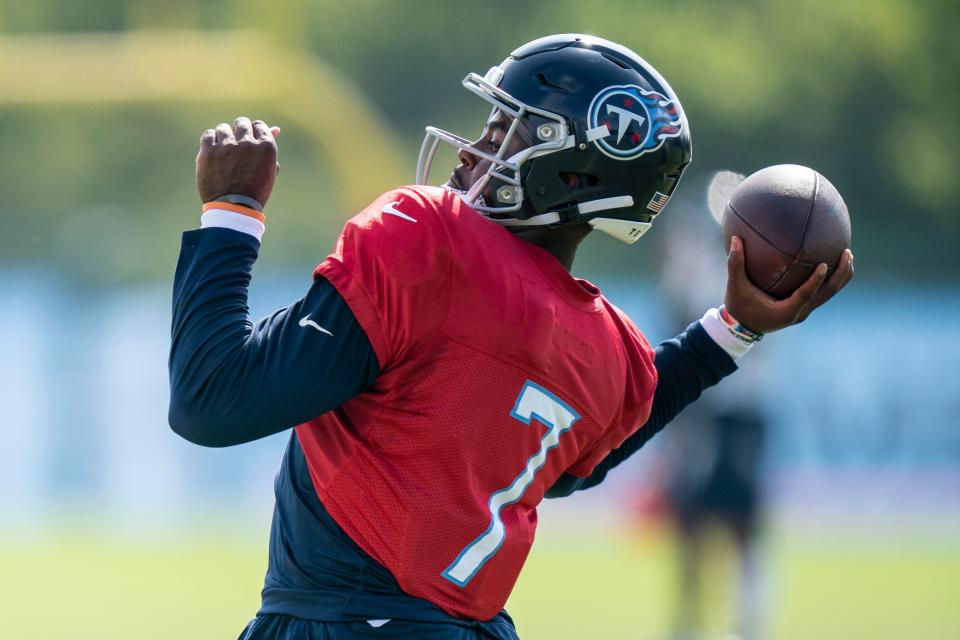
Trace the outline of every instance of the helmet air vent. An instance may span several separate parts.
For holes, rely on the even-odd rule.
[[[541,71],[536,74],[536,78],[540,83],[543,86],[558,90],[567,93],[570,91],[566,88],[553,82]]]
[[[601,52],[601,55],[620,67],[624,69],[630,69],[631,67],[624,61],[607,52]]]

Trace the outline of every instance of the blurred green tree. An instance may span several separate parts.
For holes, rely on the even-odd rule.
[[[459,3],[392,3],[375,0],[285,0],[267,5],[251,0],[217,0],[200,4],[179,0],[157,3],[104,0],[79,4],[38,0],[0,3],[0,31],[8,34],[57,31],[117,31],[148,28],[266,31],[282,48],[304,47],[351,78],[392,125],[405,146],[411,171],[423,124],[435,123],[469,135],[478,131],[486,108],[456,84],[467,71],[483,71],[520,43],[545,34],[568,31],[594,33],[626,44],[651,61],[671,82],[685,105],[694,133],[695,161],[680,193],[696,201],[704,179],[716,169],[728,168],[747,173],[770,164],[790,161],[815,166],[837,185],[851,207],[860,272],[948,278],[960,263],[954,247],[960,233],[960,160],[954,150],[960,146],[960,46],[954,32],[960,13],[954,2],[796,0],[779,2],[678,0],[668,4],[613,0],[598,5],[562,0],[546,3],[493,0],[471,9]],[[158,225],[167,237],[184,224],[183,208],[193,207],[189,173],[196,131],[211,122],[232,118],[235,110],[146,105],[128,109],[5,107],[0,123],[6,144],[0,150],[5,196],[0,209],[15,231],[0,236],[0,251],[5,258],[21,260],[32,254],[46,260],[64,248],[47,240],[59,234],[77,210],[96,209],[103,224],[130,225],[128,236],[155,239]],[[327,179],[318,195],[316,180],[326,160],[290,130],[283,141],[284,173],[274,209],[323,210],[321,215],[338,222],[350,212],[337,210],[336,181]],[[308,242],[296,224],[272,227],[271,242],[289,248],[275,258],[296,261],[321,258],[339,224],[320,225],[316,242]],[[361,172],[371,149],[348,148],[322,151],[346,154]],[[170,273],[165,264],[118,274],[152,277]],[[223,70],[242,82],[257,82],[237,68]],[[99,152],[90,153],[91,138]]]

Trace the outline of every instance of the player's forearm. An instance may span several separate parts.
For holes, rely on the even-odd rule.
[[[251,236],[227,229],[203,229],[184,233],[173,288],[172,340],[169,359],[170,391],[169,421],[174,431],[189,441],[208,446],[225,446],[234,443],[236,427],[231,428],[229,421],[235,417],[229,409],[230,403],[221,401],[230,393],[227,377],[253,328],[247,310],[247,292],[253,265],[259,252],[259,242]]]
[[[174,285],[172,341],[169,364],[171,393],[169,419],[174,431],[194,443],[209,446],[228,446],[254,440],[283,430],[318,416],[360,392],[378,373],[376,360],[368,343],[345,303],[327,281],[317,281],[306,297],[255,324],[250,321],[247,304],[248,287],[260,244],[254,237],[231,229],[213,228],[185,233]]]
[[[701,323],[697,322],[691,325],[680,335],[659,345],[655,351],[655,364],[658,374],[658,382],[654,395],[651,413],[646,423],[595,467],[590,476],[581,478],[565,473],[547,493],[547,497],[562,497],[600,484],[610,471],[639,450],[686,407],[697,399],[704,391],[735,371],[737,367],[732,357],[711,338]]]

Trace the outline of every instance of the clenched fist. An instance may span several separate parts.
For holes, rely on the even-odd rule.
[[[276,138],[280,133],[279,127],[270,127],[260,119],[252,122],[246,117],[237,117],[232,128],[225,122],[203,132],[199,152],[196,159],[196,177],[199,194],[203,204],[226,195],[244,195],[265,206],[271,194],[278,171]]]

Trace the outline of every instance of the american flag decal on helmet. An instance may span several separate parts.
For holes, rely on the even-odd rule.
[[[657,191],[651,199],[646,208],[654,212],[659,213],[667,203],[670,197],[670,196]]]

